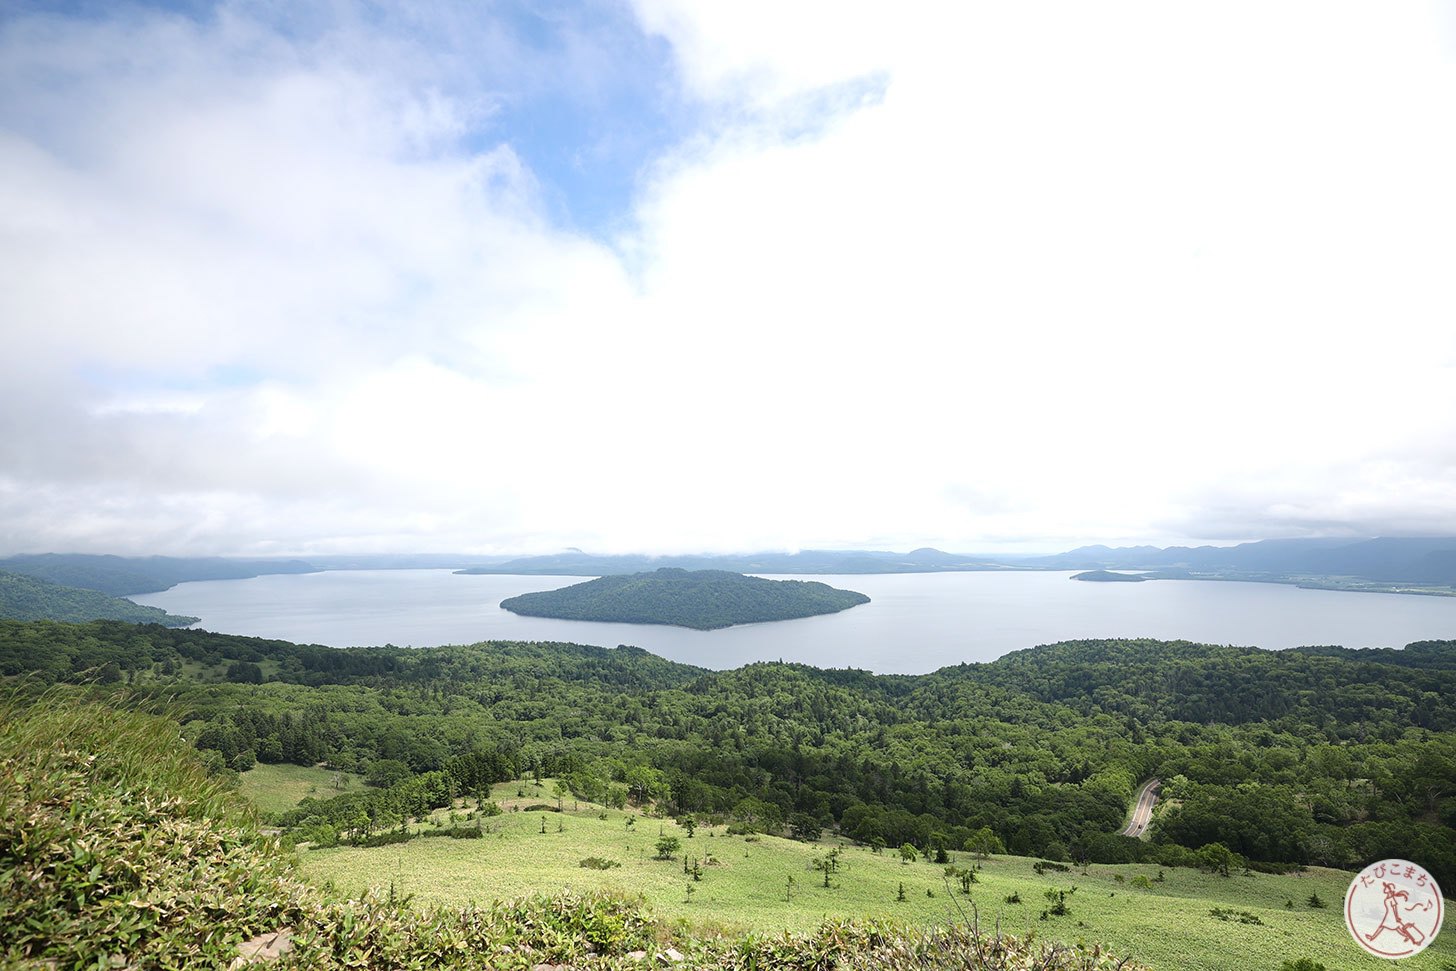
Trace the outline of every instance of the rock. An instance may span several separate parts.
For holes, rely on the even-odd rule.
[[[276,960],[292,950],[292,928],[285,927],[275,932],[264,934],[238,945],[239,956],[229,965],[229,971],[235,971],[253,963]]]
[[[669,961],[676,963],[685,960],[685,956],[674,948],[670,947],[664,953],[664,957]]]
[[[626,956],[629,960],[638,961],[646,959],[648,953],[644,950],[634,950],[626,954]]]

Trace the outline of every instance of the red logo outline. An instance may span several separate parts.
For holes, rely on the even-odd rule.
[[[1444,917],[1444,900],[1437,882],[1421,867],[1404,860],[1388,859],[1369,865],[1352,880],[1345,899],[1345,924],[1353,939],[1367,954],[1386,959],[1398,959],[1412,956],[1424,950],[1439,935]],[[1366,907],[1358,928],[1354,908],[1358,897]],[[1373,925],[1369,916],[1375,904],[1372,897],[1379,901],[1380,917]],[[1434,909],[1435,923],[1429,923],[1428,915]]]

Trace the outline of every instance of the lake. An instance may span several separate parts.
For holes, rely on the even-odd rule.
[[[1238,582],[1160,580],[1141,583],[1073,582],[1068,572],[992,572],[796,577],[864,592],[873,602],[833,615],[704,631],[654,625],[610,624],[522,617],[500,609],[501,599],[584,581],[581,577],[459,575],[443,570],[334,571],[181,584],[167,591],[131,597],[135,601],[202,618],[199,627],[214,631],[336,646],[369,645],[427,646],[495,640],[559,641],[608,646],[632,644],[676,661],[724,670],[759,660],[795,661],[822,667],[858,667],[882,673],[922,673],[961,662],[988,661],[1010,651],[1061,640],[1106,637],[1147,637],[1278,648],[1333,643],[1349,647],[1392,647],[1423,639],[1456,638],[1456,598],[1297,589],[1288,585]]]

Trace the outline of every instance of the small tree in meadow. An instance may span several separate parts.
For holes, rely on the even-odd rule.
[[[1216,842],[1202,846],[1195,854],[1199,868],[1228,877],[1231,869],[1240,863],[1238,856],[1222,843]]]
[[[807,842],[815,841],[821,836],[822,826],[817,819],[806,813],[795,813],[790,817],[789,824],[792,838]]]
[[[965,848],[983,860],[992,854],[1004,854],[1006,850],[1002,840],[988,827],[982,827],[970,836],[966,841]]]

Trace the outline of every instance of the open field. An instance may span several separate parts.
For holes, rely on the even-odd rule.
[[[326,798],[351,788],[362,786],[362,777],[329,769],[284,764],[260,765],[240,774],[241,792],[257,805],[260,810],[267,813],[280,812],[293,808],[305,797]],[[335,777],[341,777],[345,785],[345,790],[335,789]]]
[[[421,903],[461,904],[567,887],[610,890],[644,897],[655,913],[701,926],[768,931],[811,928],[825,917],[865,916],[919,923],[965,920],[977,908],[982,926],[1054,939],[1105,943],[1156,968],[1185,971],[1277,968],[1283,960],[1312,956],[1332,971],[1365,971],[1386,966],[1357,950],[1344,928],[1340,905],[1352,874],[1316,868],[1302,875],[1221,877],[1181,868],[1164,869],[1142,865],[1093,865],[1085,871],[1035,873],[1031,858],[1000,856],[985,860],[968,897],[943,876],[944,867],[922,862],[902,864],[896,854],[846,845],[828,890],[812,863],[840,844],[834,839],[811,845],[773,837],[728,836],[722,828],[699,827],[692,838],[673,822],[565,800],[565,812],[523,811],[526,805],[555,804],[548,786],[527,788],[523,799],[514,783],[493,790],[506,814],[484,821],[489,834],[480,840],[426,839],[375,849],[338,848],[301,853],[305,874],[351,893],[391,885]],[[1402,968],[1429,969],[1456,967],[1456,945],[1448,933],[1422,955],[1402,963]],[[683,849],[673,862],[654,859],[658,833],[679,837]],[[1042,920],[1047,891],[1067,891],[1067,914]],[[1262,924],[1217,919],[1209,913],[1214,907],[1249,913]],[[682,852],[707,862],[697,883],[683,873]],[[601,872],[578,865],[592,855],[615,861],[621,866]],[[1328,907],[1314,910],[1307,901],[1316,892]],[[1153,881],[1146,889],[1131,886],[1138,875]],[[966,854],[955,854],[958,866],[975,862]],[[902,882],[906,900],[897,900]]]

